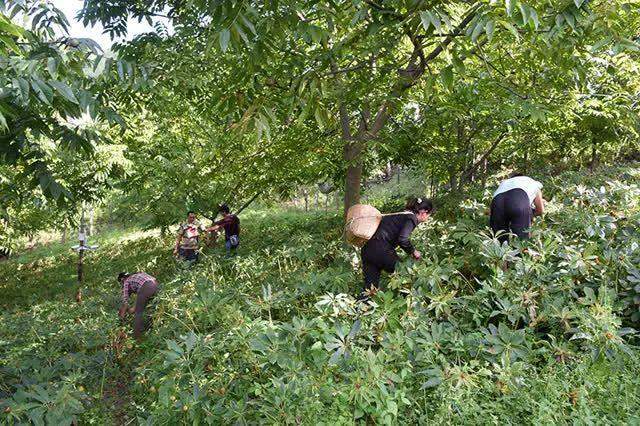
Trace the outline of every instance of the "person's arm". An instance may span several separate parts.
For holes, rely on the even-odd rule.
[[[126,315],[128,307],[129,291],[128,286],[125,279],[125,282],[123,282],[122,299],[122,303],[119,309],[118,314],[121,319],[123,319]]]
[[[401,229],[398,238],[398,243],[401,248],[408,254],[412,256],[418,260],[421,256],[421,255],[414,247],[410,240],[410,236],[416,225],[413,220],[407,220]]]
[[[225,217],[218,221],[214,222],[213,223],[211,227],[207,228],[207,231],[212,232],[210,231],[215,231],[223,227],[230,222],[230,215]]]
[[[179,228],[178,235],[176,241],[176,243],[174,249],[174,254],[177,254],[179,250],[180,244],[182,237],[184,234],[184,230],[182,226]]]
[[[534,199],[534,204],[535,208],[534,213],[535,216],[539,216],[543,215],[545,207],[545,203],[543,198],[542,196],[542,192],[543,191],[539,190]]]

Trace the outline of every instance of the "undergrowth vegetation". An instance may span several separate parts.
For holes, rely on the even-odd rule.
[[[493,424],[504,423],[620,423],[638,421],[640,368],[636,332],[640,318],[640,169],[630,167],[600,170],[595,174],[573,173],[542,179],[549,213],[535,223],[531,241],[501,247],[488,231],[486,213],[490,192],[477,193],[452,210],[443,210],[414,233],[412,240],[425,256],[421,262],[404,261],[396,274],[386,280],[386,289],[366,304],[354,301],[361,284],[357,252],[341,243],[342,216],[328,213],[249,213],[243,217],[242,243],[238,256],[225,259],[223,246],[205,250],[199,264],[189,270],[170,258],[171,239],[154,236],[127,239],[123,234],[105,240],[99,251],[88,256],[85,300],[79,305],[72,300],[76,256],[71,252],[0,263],[2,306],[0,345],[0,405],[3,422],[44,424],[97,423],[183,424],[278,423],[284,424],[423,423]],[[153,327],[141,345],[134,345],[116,316],[119,292],[114,275],[120,270],[144,270],[158,277],[161,290],[153,305]]]

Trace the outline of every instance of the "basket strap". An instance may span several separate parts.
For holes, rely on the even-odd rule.
[[[404,211],[402,212],[391,213],[383,214],[381,215],[383,216],[402,215],[411,215],[415,214],[415,213],[408,211]]]

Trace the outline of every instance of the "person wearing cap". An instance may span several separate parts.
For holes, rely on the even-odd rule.
[[[221,228],[223,228],[225,232],[225,247],[227,252],[227,256],[231,256],[232,250],[235,254],[240,242],[239,238],[240,230],[240,221],[236,214],[231,214],[228,206],[224,204],[219,206],[219,211],[223,217],[220,221],[214,222],[211,227],[207,228],[207,231],[212,232],[216,231]]]
[[[409,255],[418,261],[421,257],[421,253],[415,249],[410,240],[410,235],[419,223],[427,221],[433,210],[433,203],[430,199],[413,198],[406,205],[404,212],[383,216],[378,228],[372,237],[361,249],[362,266],[364,278],[364,290],[360,299],[365,299],[372,293],[377,291],[382,271],[393,273],[399,258],[396,252],[396,247],[400,247]]]
[[[542,183],[518,173],[514,173],[507,179],[502,181],[493,195],[490,210],[490,225],[494,233],[499,233],[498,240],[503,243],[509,240],[509,234],[515,234],[518,238],[525,239],[531,237],[529,232],[533,217],[544,214],[545,204],[542,195]]]
[[[134,314],[134,336],[138,341],[142,335],[143,327],[143,316],[145,308],[153,297],[157,294],[158,288],[158,281],[152,276],[143,272],[134,273],[120,272],[117,279],[122,287],[122,303],[118,312],[120,319],[124,319],[127,314]],[[136,294],[136,301],[134,307],[129,307],[129,299],[132,294]]]

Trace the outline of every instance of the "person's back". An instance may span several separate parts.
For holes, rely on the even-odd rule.
[[[493,195],[493,198],[500,194],[515,189],[521,189],[526,193],[531,203],[533,203],[536,196],[543,186],[541,183],[527,176],[515,176],[501,182]]]
[[[225,234],[225,247],[227,251],[227,255],[230,255],[232,250],[235,252],[240,243],[239,237],[240,229],[240,220],[237,215],[231,214],[228,205],[222,204],[219,208],[219,212],[222,213],[223,217],[220,221],[214,222],[213,226],[207,229],[209,231],[217,231],[220,227],[224,228]]]
[[[229,240],[233,236],[239,236],[240,230],[240,219],[234,214],[229,214],[220,222],[225,231],[225,240]]]
[[[365,243],[361,250],[362,265],[364,280],[364,287],[361,299],[368,297],[367,293],[378,289],[381,272],[393,273],[399,258],[395,250],[398,245],[408,254],[417,260],[421,258],[421,254],[413,246],[410,240],[410,235],[418,224],[427,220],[433,209],[431,200],[419,198],[413,198],[407,204],[405,212],[383,216],[374,235]]]
[[[508,233],[512,233],[521,238],[528,238],[533,216],[543,214],[544,208],[541,190],[543,184],[527,176],[515,175],[510,178],[502,181],[494,193],[490,210],[490,225],[494,233],[504,232],[498,238],[500,242],[508,241]]]
[[[394,248],[399,246],[409,253],[413,253],[413,248],[410,243],[409,236],[418,223],[416,216],[410,212],[384,216],[383,217],[378,228],[372,237],[372,239],[378,239],[384,241]]]

